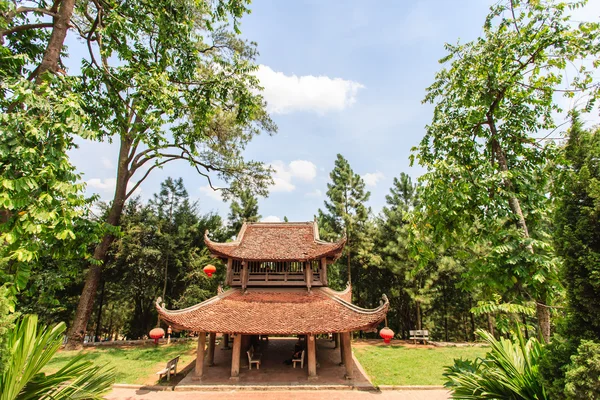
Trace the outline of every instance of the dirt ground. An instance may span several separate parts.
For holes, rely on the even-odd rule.
[[[212,399],[216,398],[222,400],[339,400],[449,400],[448,392],[444,390],[394,390],[378,392],[369,392],[353,390],[297,390],[275,391],[248,391],[244,390],[218,391],[168,392],[142,390],[138,389],[115,389],[105,399],[110,400],[179,400]]]

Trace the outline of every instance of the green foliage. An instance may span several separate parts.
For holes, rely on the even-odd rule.
[[[562,277],[566,288],[569,305],[569,325],[576,329],[570,336],[600,340],[600,322],[597,317],[600,312],[600,223],[600,163],[598,159],[600,152],[600,127],[585,131],[576,117],[570,130],[568,142],[565,149],[567,164],[558,183],[562,187],[557,200],[555,241],[557,249],[563,260]]]
[[[560,274],[566,288],[568,307],[564,323],[559,326],[560,335],[555,335],[548,348],[548,353],[543,361],[541,370],[544,380],[552,397],[557,399],[576,398],[594,398],[587,393],[593,393],[593,381],[586,374],[593,377],[596,356],[589,353],[594,349],[598,350],[598,346],[587,341],[600,342],[600,324],[596,318],[600,309],[600,284],[598,278],[600,271],[600,223],[600,165],[597,158],[600,153],[600,131],[597,127],[586,131],[582,126],[578,114],[575,113],[565,149],[565,164],[556,183],[556,202],[554,239],[559,253],[564,259]],[[578,353],[589,354],[589,362],[587,366]]]
[[[428,88],[424,102],[434,104],[433,117],[419,146],[415,148],[412,158],[428,170],[421,178],[423,203],[417,215],[418,232],[438,245],[458,247],[456,254],[466,264],[465,288],[480,293],[487,301],[494,292],[503,296],[504,301],[518,303],[533,299],[539,303],[538,316],[548,315],[544,307],[560,289],[549,226],[551,207],[548,170],[556,159],[556,147],[540,143],[535,137],[540,132],[556,128],[554,117],[559,108],[553,97],[556,90],[564,90],[564,71],[574,60],[595,59],[600,53],[599,39],[600,31],[598,23],[570,24],[566,12],[569,7],[565,3],[502,1],[492,7],[484,25],[482,37],[465,44],[447,44],[448,55],[439,62],[447,64],[436,76],[435,82]],[[592,71],[580,67],[579,77],[568,82],[567,93],[584,92],[590,94],[590,108],[597,94]],[[415,246],[414,253],[426,264],[429,246],[426,239],[423,244]],[[547,323],[542,331],[549,333]]]
[[[503,338],[497,340],[489,333],[478,329],[477,333],[481,339],[491,346],[491,350],[485,357],[474,361],[456,360],[453,366],[447,367],[444,376],[448,379],[445,385],[452,393],[452,398],[457,399],[519,399],[528,400],[549,398],[541,382],[538,370],[541,357],[543,353],[543,346],[537,339],[533,338],[525,341],[519,329],[512,340]]]
[[[2,374],[7,364],[8,358],[10,357],[10,353],[7,340],[9,333],[13,329],[15,320],[19,315],[14,313],[14,306],[12,296],[8,287],[5,285],[0,287],[0,374]]]
[[[0,281],[13,283],[16,289],[23,289],[29,278],[31,267],[42,253],[59,257],[80,257],[86,254],[88,243],[96,238],[92,229],[79,229],[78,225],[89,223],[85,219],[88,202],[83,195],[84,185],[77,182],[81,179],[70,162],[66,152],[74,148],[73,133],[89,138],[90,134],[86,129],[88,119],[83,111],[79,98],[68,90],[69,83],[67,79],[55,77],[38,86],[23,80],[5,82],[5,96],[0,97],[0,207],[0,264],[4,266],[0,272]],[[7,112],[15,103],[20,105]]]
[[[571,363],[566,371],[565,388],[566,399],[596,399],[600,398],[600,343],[583,340],[577,350],[577,353],[571,357]]]
[[[76,357],[71,360],[57,372],[47,375],[41,371],[55,354],[61,345],[66,324],[61,323],[52,328],[42,327],[37,327],[37,316],[30,315],[22,318],[8,335],[7,342],[11,353],[5,369],[0,377],[0,386],[2,390],[0,396],[1,400],[47,398],[58,399],[102,399],[104,393],[110,390],[114,377],[112,370],[106,370],[94,365],[91,361],[83,361],[81,356]]]

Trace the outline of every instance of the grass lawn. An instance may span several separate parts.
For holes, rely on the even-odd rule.
[[[483,347],[448,347],[430,348],[395,345],[384,346],[366,345],[356,345],[353,349],[356,356],[375,385],[442,385],[444,381],[443,377],[444,367],[453,364],[453,360],[458,358],[471,359],[484,356],[490,349]]]
[[[195,359],[196,340],[180,343],[174,343],[170,345],[135,347],[111,348],[87,348],[82,351],[86,359],[92,360],[97,365],[108,365],[114,367],[117,374],[115,383],[144,384],[155,384],[158,379],[156,372],[165,367],[167,361],[177,356],[181,356],[178,365],[178,372]],[[71,358],[80,353],[79,351],[59,351],[42,372],[51,373],[56,372],[68,362]]]

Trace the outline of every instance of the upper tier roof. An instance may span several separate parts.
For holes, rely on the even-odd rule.
[[[355,306],[343,298],[350,294],[349,288],[343,292],[337,292],[327,288],[314,288],[310,294],[306,289],[278,288],[274,289],[258,288],[248,289],[246,293],[240,289],[234,288],[203,302],[183,310],[173,311],[165,309],[160,298],[156,301],[156,307],[161,319],[177,329],[201,332],[235,333],[248,335],[269,334],[293,335],[302,334],[313,334],[375,329],[379,323],[383,321],[389,307],[388,299],[384,295],[380,306],[374,309],[365,309]]]
[[[210,240],[207,231],[205,235],[205,242],[209,250],[218,257],[255,261],[269,260],[274,261],[305,261],[326,257],[337,259],[341,255],[346,239],[344,238],[335,243],[326,242],[319,239],[317,222],[272,223],[260,222],[258,223],[244,223],[235,241],[226,243],[218,243]]]

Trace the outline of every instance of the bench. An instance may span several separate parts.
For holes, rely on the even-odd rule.
[[[254,351],[254,346],[251,346],[249,350],[247,351],[249,366],[250,371],[252,368],[252,364],[256,364],[258,370],[259,368],[260,370],[261,360],[261,354]]]
[[[429,340],[429,331],[427,330],[410,330],[409,333],[410,337],[409,335],[410,340],[413,340],[416,345],[417,340],[422,341],[425,345]]]
[[[304,365],[304,358],[305,350],[302,350],[301,354],[300,354],[299,358],[292,358],[293,368],[296,368],[296,364],[299,362],[302,369]]]
[[[156,374],[159,375],[159,381],[163,375],[167,375],[167,381],[170,380],[171,372],[173,369],[175,376],[177,373],[177,365],[180,357],[179,356],[169,361],[168,362],[165,368],[157,372]]]

